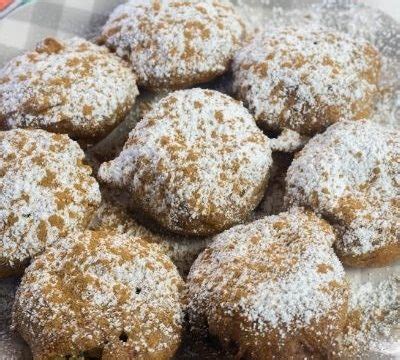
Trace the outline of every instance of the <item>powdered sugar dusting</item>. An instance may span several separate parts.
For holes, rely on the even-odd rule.
[[[350,264],[358,258],[360,261],[359,265],[369,264],[369,259],[377,265],[381,263],[376,257],[376,251],[391,250],[382,260],[390,261],[399,254],[400,206],[400,165],[399,161],[400,151],[399,132],[368,121],[347,122],[331,126],[324,134],[316,136],[309,142],[292,163],[287,173],[287,198],[290,203],[299,204],[310,207],[336,225],[340,234],[336,247],[342,258]]]
[[[183,283],[174,266],[168,258],[151,245],[138,238],[104,232],[86,232],[53,247],[36,259],[28,269],[18,290],[13,310],[13,325],[29,344],[35,357],[79,356],[94,349],[101,351],[104,358],[111,355],[124,359],[131,353],[139,357],[170,358],[179,344],[182,319],[181,291]]]
[[[364,118],[372,112],[374,98],[376,94],[380,68],[379,58],[377,50],[365,40],[354,39],[343,33],[315,26],[301,27],[267,28],[248,45],[238,52],[233,62],[234,80],[233,87],[238,96],[246,102],[260,123],[264,123],[272,130],[281,130],[286,127],[301,133],[309,135],[322,131],[331,124],[343,120]]]
[[[145,227],[139,224],[128,211],[123,206],[115,204],[106,199],[101,205],[91,222],[90,228],[94,230],[113,230],[121,234],[125,234],[131,237],[139,237],[158,246],[162,252],[168,255],[176,266],[183,277],[186,277],[193,262],[201,251],[211,242],[211,238],[191,238],[168,234],[159,234],[149,230]]]
[[[86,226],[94,210],[100,202],[100,192],[95,179],[90,176],[92,170],[82,163],[84,155],[78,144],[69,139],[66,135],[53,134],[40,130],[12,130],[0,133],[0,231],[1,235],[0,252],[1,266],[12,268],[41,252],[49,245]]]
[[[269,27],[293,26],[297,27],[314,26],[324,26],[347,33],[353,38],[362,38],[373,44],[380,51],[382,64],[381,78],[379,83],[380,93],[378,97],[372,119],[382,124],[400,127],[400,112],[399,63],[400,45],[399,38],[400,24],[385,13],[377,9],[366,6],[358,2],[348,2],[334,1],[330,3],[326,2],[309,6],[301,6],[301,8],[287,9],[275,7],[261,11],[253,6],[249,9],[248,4],[241,4],[245,12],[250,12],[252,22],[262,25],[263,19],[268,18]],[[262,19],[259,14],[263,14]]]
[[[239,48],[241,40],[245,35],[243,22],[230,3],[222,0],[185,0],[181,1],[171,0],[153,1],[147,0],[139,1],[133,0],[117,7],[111,15],[109,20],[102,30],[106,45],[117,52],[117,54],[130,60],[135,71],[138,75],[138,80],[140,85],[151,88],[179,88],[210,80],[216,76],[226,71],[233,54]]]
[[[56,132],[67,133],[77,138],[95,139],[105,135],[119,122],[123,120],[133,104],[138,93],[135,76],[130,68],[106,49],[79,38],[73,38],[64,42],[49,38],[37,45],[36,51],[28,52],[10,61],[0,72],[0,126],[7,129],[19,127],[30,128],[41,128]]]
[[[330,247],[335,237],[330,226],[310,213],[306,213],[299,209],[291,209],[290,212],[261,219],[249,224],[237,226],[215,237],[213,242],[199,257],[194,264],[188,277],[189,313],[195,325],[199,318],[215,327],[216,321],[221,327],[219,333],[213,335],[229,337],[233,330],[244,334],[234,339],[239,342],[250,337],[246,334],[259,334],[265,343],[256,345],[268,349],[278,348],[293,337],[300,336],[301,331],[314,331],[322,319],[330,319],[328,328],[324,329],[325,334],[337,332],[341,330],[347,298],[347,286],[344,277],[344,269]],[[280,333],[277,338],[269,335],[276,332]],[[245,347],[255,345],[250,342],[242,345]],[[233,319],[241,319],[234,327]],[[230,325],[236,329],[230,329]]]
[[[309,137],[300,134],[294,131],[287,128],[284,128],[279,136],[276,138],[271,139],[271,147],[272,151],[276,152],[280,151],[281,152],[293,153],[301,149],[308,141]]]
[[[379,358],[384,358],[383,355],[379,356],[378,354],[391,353],[396,356],[395,348],[386,347],[388,343],[397,346],[399,337],[394,334],[393,329],[400,324],[397,323],[400,316],[400,278],[391,276],[393,277],[375,284],[369,282],[356,286],[352,287],[349,308],[348,324],[343,335],[340,339],[341,346],[341,350],[339,354],[358,359],[370,358],[366,355],[366,351],[372,351],[375,356]]]
[[[172,231],[196,235],[206,235],[218,232],[245,219],[256,206],[260,200],[265,187],[271,162],[271,152],[268,139],[256,126],[252,117],[240,103],[223,94],[210,90],[192,89],[172,93],[156,104],[130,134],[122,152],[116,159],[101,166],[98,174],[102,180],[115,186],[125,188],[130,191],[132,206],[141,208],[155,221]]]

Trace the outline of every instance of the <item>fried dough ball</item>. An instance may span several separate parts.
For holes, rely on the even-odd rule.
[[[13,326],[29,344],[35,359],[98,358],[105,360],[118,359],[152,359],[156,360],[171,359],[180,343],[182,323],[182,298],[181,291],[184,284],[172,262],[155,247],[139,238],[135,238],[110,232],[87,232],[70,236],[68,241],[57,243],[36,259],[27,270],[18,289],[13,310]]]
[[[37,45],[34,51],[28,52],[11,60],[0,72],[0,129],[25,128],[39,128],[58,133],[65,133],[76,139],[93,142],[107,135],[117,124],[123,120],[133,105],[138,94],[136,83],[136,78],[129,66],[107,50],[80,38],[74,38],[64,41],[47,38]]]
[[[254,114],[257,121],[271,131],[281,131],[288,128],[304,135],[313,135],[324,130],[331,124],[344,120],[357,120],[365,118],[372,112],[380,73],[380,58],[377,50],[365,40],[352,38],[346,34],[329,29],[314,27],[294,28],[293,27],[268,29],[257,36],[251,43],[240,50],[235,57],[233,62],[234,82],[233,88],[238,97],[246,103]]]
[[[349,266],[380,266],[388,264],[400,258],[400,132],[366,120],[356,122],[346,121],[333,125],[324,133],[313,138],[298,155],[289,168],[287,175],[287,203],[306,206],[323,216],[337,229],[338,239],[335,244],[335,248],[341,260]]]
[[[33,130],[15,129],[17,130],[0,131],[0,278],[22,272],[29,260],[36,255],[40,253],[49,245],[85,228],[101,201],[101,197],[97,181],[91,176],[91,170],[88,166],[83,164],[84,154],[77,143],[69,139],[66,135],[54,134],[41,130]]]
[[[245,27],[242,19],[230,2],[222,0],[146,0],[142,1],[131,0],[115,9],[102,31],[102,41],[120,56],[130,61],[138,78],[139,85],[152,90],[158,90],[167,88],[174,89],[182,88],[209,81],[227,70],[234,54],[245,35]]]
[[[205,236],[215,234],[233,225],[245,220],[260,201],[267,183],[269,171],[272,161],[268,138],[258,129],[252,117],[240,103],[225,95],[212,90],[193,89],[174,92],[155,104],[153,108],[133,130],[121,153],[115,160],[102,164],[99,171],[99,178],[107,184],[127,191],[133,206],[157,223],[176,234]]]
[[[235,354],[237,358],[266,360],[276,359],[325,358],[336,346],[333,340],[342,330],[345,324],[347,312],[348,288],[343,267],[331,248],[334,238],[333,229],[324,221],[319,219],[313,213],[294,208],[289,212],[264,218],[249,224],[236,226],[215,237],[213,242],[198,258],[192,267],[188,277],[188,308],[189,318],[193,326],[208,331],[212,336],[216,336],[227,351]]]

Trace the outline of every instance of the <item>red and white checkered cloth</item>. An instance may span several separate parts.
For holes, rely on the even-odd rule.
[[[11,5],[14,1],[12,0],[0,0],[0,12],[5,11],[5,9]]]
[[[29,2],[30,0],[0,0],[0,18],[4,17],[6,15],[19,6]]]

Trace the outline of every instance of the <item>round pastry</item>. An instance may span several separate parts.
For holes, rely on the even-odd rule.
[[[324,217],[337,228],[338,236],[335,247],[340,259],[346,264],[352,266],[381,266],[400,258],[400,132],[369,121],[364,120],[359,122],[346,121],[333,125],[324,133],[313,138],[298,155],[289,168],[287,175],[287,202],[291,204],[307,206]]]
[[[268,139],[257,127],[252,117],[240,103],[223,94],[210,90],[192,89],[174,92],[157,103],[130,134],[122,152],[115,160],[102,164],[99,171],[99,177],[105,182],[113,186],[125,189],[129,192],[132,205],[157,223],[174,232],[189,235],[206,235],[215,234],[247,218],[260,201],[266,185],[271,162],[271,152]]]
[[[343,33],[317,27],[268,29],[257,36],[252,42],[237,53],[233,61],[234,83],[234,90],[239,98],[244,101],[255,115],[257,121],[271,131],[281,131],[288,128],[305,135],[312,135],[341,120],[358,120],[367,117],[373,109],[380,69],[379,55],[376,49],[366,41],[361,39],[354,39]]]
[[[85,358],[118,359],[171,359],[180,343],[183,316],[181,291],[184,284],[172,262],[152,245],[140,239],[108,232],[87,232],[70,237],[67,241],[57,243],[35,260],[27,270],[18,289],[13,309],[13,328],[17,330],[30,346],[34,357],[38,359],[77,358],[81,356]]]
[[[0,132],[0,278],[15,273],[21,272],[30,258],[41,252],[50,244],[86,227],[100,202],[101,196],[96,180],[90,176],[91,169],[83,164],[84,154],[77,143],[69,139],[67,135],[52,134],[42,130],[31,130],[17,129]]]
[[[0,72],[0,128],[4,129],[21,128],[41,128],[52,132],[69,134],[72,138],[93,142],[103,137],[122,121],[132,106],[138,93],[135,76],[130,68],[116,56],[112,54],[106,49],[79,38],[73,38],[64,42],[50,38],[46,38],[38,44],[35,51],[26,53],[11,60]]]
[[[216,336],[227,351],[235,354],[236,358],[253,359],[284,359],[325,358],[337,347],[333,340],[342,330],[345,324],[347,312],[348,288],[343,267],[331,248],[334,238],[334,231],[328,224],[311,213],[295,208],[289,212],[261,219],[249,224],[236,226],[215,237],[213,242],[197,259],[192,267],[188,277],[188,312],[190,321],[194,327],[200,330],[207,329],[211,336]]]
[[[229,66],[234,53],[240,46],[241,41],[245,34],[244,22],[229,2],[222,0],[131,0],[115,9],[103,29],[101,41],[120,56],[130,61],[138,78],[138,84],[152,90],[158,90],[167,88],[174,89],[181,88],[208,81],[225,72]]]
[[[125,208],[108,200],[104,200],[93,218],[89,227],[93,230],[105,230],[114,231],[120,234],[125,234],[131,237],[139,237],[158,246],[161,251],[169,256],[183,278],[186,278],[192,264],[202,250],[211,242],[212,238],[191,238],[168,234],[159,234],[154,232],[139,224]]]

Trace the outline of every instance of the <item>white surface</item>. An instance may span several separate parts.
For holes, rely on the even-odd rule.
[[[379,9],[385,12],[390,15],[397,20],[400,21],[400,0],[363,0],[362,2],[368,5]]]

